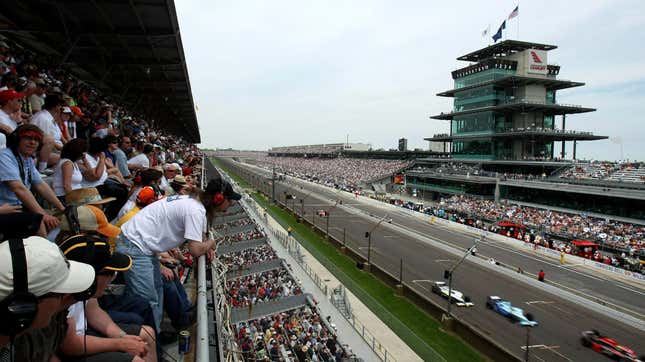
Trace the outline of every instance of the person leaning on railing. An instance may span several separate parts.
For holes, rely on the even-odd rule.
[[[171,196],[147,206],[122,226],[122,233],[117,241],[116,251],[133,256],[133,268],[125,273],[126,293],[138,295],[148,300],[153,310],[157,326],[161,325],[163,306],[163,285],[159,261],[156,254],[165,252],[178,246],[187,240],[190,253],[195,257],[206,255],[212,260],[214,254],[215,240],[206,238],[207,218],[212,218],[216,212],[224,212],[234,201],[240,200],[241,195],[233,191],[230,184],[220,178],[209,181],[205,191],[195,188],[190,195]]]

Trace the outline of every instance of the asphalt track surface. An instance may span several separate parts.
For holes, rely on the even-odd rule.
[[[480,330],[522,360],[527,337],[524,328],[510,322],[501,316],[485,308],[486,296],[497,295],[533,314],[539,325],[530,330],[530,361],[603,361],[608,359],[580,345],[581,331],[595,329],[632,349],[639,355],[645,355],[645,333],[640,330],[519,280],[474,263],[469,256],[453,275],[453,287],[471,297],[476,306],[469,308],[452,307],[452,314]],[[459,257],[431,244],[428,239],[465,250],[473,244],[475,237],[465,232],[441,225],[430,224],[422,218],[413,217],[405,210],[394,210],[388,206],[359,201],[351,194],[288,177],[286,181],[276,182],[275,197],[284,203],[284,193],[296,195],[296,200],[288,200],[289,207],[294,205],[297,212],[301,212],[300,199],[304,199],[305,218],[310,221],[314,217],[316,224],[323,230],[327,228],[326,218],[312,216],[319,210],[330,210],[329,233],[343,241],[343,229],[348,247],[366,256],[368,243],[364,233],[373,228],[385,215],[392,220],[391,225],[384,221],[372,233],[371,263],[399,275],[400,261],[404,262],[403,278],[406,285],[416,286],[416,291],[445,306],[446,300],[430,292],[432,281],[443,280],[443,272],[454,264]],[[604,275],[595,275],[560,265],[552,259],[541,258],[494,241],[482,241],[477,248],[479,257],[493,258],[505,264],[523,267],[526,276],[534,276],[541,268],[545,271],[547,280],[553,285],[602,299],[617,310],[626,311],[642,320],[645,326],[645,290],[638,286],[606,279]],[[249,180],[270,192],[270,185],[265,182],[272,174],[268,171],[243,165],[245,169],[253,174],[262,176]],[[340,206],[335,200],[344,200]]]

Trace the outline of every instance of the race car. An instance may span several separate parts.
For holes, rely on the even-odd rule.
[[[471,307],[475,305],[472,303],[470,297],[466,296],[461,292],[456,290],[453,288],[450,292],[451,296],[450,299],[451,303],[455,303],[455,305],[462,307]],[[433,284],[431,289],[433,293],[435,293],[445,298],[448,298],[449,290],[448,286],[445,282],[441,281],[435,281]]]
[[[486,303],[486,307],[492,310],[514,322],[516,322],[523,326],[534,326],[538,325],[538,321],[530,320],[533,318],[527,318],[527,316],[521,308],[516,307],[512,306],[511,302],[503,299],[498,296],[488,296]]]
[[[621,345],[613,339],[602,335],[596,330],[582,331],[581,342],[583,346],[587,347],[612,359],[622,361],[630,361],[634,362],[645,361],[645,356],[637,357],[634,351],[626,347]]]

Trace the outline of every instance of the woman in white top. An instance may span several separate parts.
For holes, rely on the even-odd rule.
[[[88,147],[87,140],[76,138],[65,144],[61,152],[61,157],[55,168],[55,171],[53,175],[53,187],[55,192],[59,199],[64,200],[64,195],[71,191],[82,187],[83,176],[79,167],[76,162],[82,158]]]
[[[100,138],[93,137],[89,139],[88,153],[77,163],[83,175],[83,187],[95,187],[104,198],[109,197],[114,197],[118,199],[105,206],[104,211],[109,221],[116,217],[119,210],[127,200],[128,192],[128,188],[124,184],[124,179],[120,172],[111,162],[106,156],[104,151],[108,148],[105,140]]]

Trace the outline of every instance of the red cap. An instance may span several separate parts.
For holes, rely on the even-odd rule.
[[[76,115],[80,117],[82,117],[84,114],[80,108],[81,107],[75,106],[71,106],[73,107],[70,107],[72,112]]]
[[[4,103],[10,100],[22,98],[26,97],[24,93],[17,92],[14,90],[5,90],[1,92],[0,93],[0,102]]]

